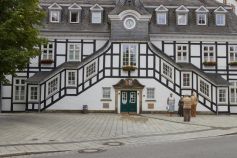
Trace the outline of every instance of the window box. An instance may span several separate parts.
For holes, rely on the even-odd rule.
[[[43,64],[51,64],[55,62],[51,59],[43,59],[45,60],[41,60],[40,63]]]
[[[237,66],[237,61],[235,62],[230,62],[229,65],[232,66]]]
[[[203,62],[203,65],[206,66],[216,66],[217,64],[217,62],[209,61]]]
[[[134,71],[138,68],[135,66],[130,65],[126,65],[121,68],[125,71]]]

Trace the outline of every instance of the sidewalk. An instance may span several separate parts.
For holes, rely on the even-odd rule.
[[[72,113],[43,113],[39,114],[35,113],[24,113],[20,114],[0,114],[0,156],[9,156],[31,154],[53,152],[58,152],[94,148],[104,149],[114,147],[103,144],[107,142],[120,142],[125,145],[133,145],[158,143],[170,141],[175,141],[179,140],[212,137],[234,133],[237,133],[237,116],[226,116],[202,115],[192,119],[190,123],[184,123],[182,118],[174,116],[170,117],[158,114],[154,115],[149,115],[133,116],[113,114],[91,114],[85,115]]]

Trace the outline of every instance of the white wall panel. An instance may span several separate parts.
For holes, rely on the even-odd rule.
[[[164,49],[164,53],[165,53],[170,56],[174,56],[174,48],[173,44],[165,44]]]
[[[200,45],[191,45],[191,50],[190,55],[193,56],[201,56],[200,47]]]
[[[95,45],[91,44],[84,44],[83,47],[83,55],[89,55],[93,53],[93,49],[94,47],[93,46]]]
[[[227,56],[226,45],[218,45],[217,48],[217,56],[219,56],[226,57]]]
[[[58,54],[64,55],[63,54],[65,55],[66,53],[66,43],[57,43],[57,49],[56,47],[57,53]]]

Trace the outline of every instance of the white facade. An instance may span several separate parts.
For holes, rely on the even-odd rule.
[[[146,33],[146,29],[149,30],[147,25],[150,25],[147,21],[151,20],[152,15],[142,15],[138,12],[133,10],[126,10],[117,15],[109,15],[111,22],[111,27],[118,27],[119,33],[115,31],[111,33],[119,36],[119,40],[111,39],[111,35],[107,33],[98,33],[94,35],[90,33],[80,32],[75,33],[65,32],[48,32],[42,31],[42,35],[49,39],[48,45],[41,47],[42,55],[31,60],[30,65],[22,72],[17,72],[18,77],[7,76],[10,82],[10,85],[4,85],[2,89],[3,93],[2,99],[3,105],[1,110],[6,112],[21,111],[68,110],[82,110],[83,105],[88,105],[88,109],[92,111],[129,112],[139,113],[148,112],[161,112],[166,110],[167,99],[170,93],[174,94],[176,105],[175,109],[177,110],[180,96],[185,95],[191,95],[193,92],[197,94],[199,102],[198,107],[198,111],[207,111],[229,113],[237,113],[237,65],[237,41],[236,34],[200,34],[189,33],[185,34],[179,33]],[[164,13],[168,15],[170,9],[175,9],[182,16],[184,11],[186,19],[193,8],[194,7],[177,6],[174,8],[167,6],[160,6],[159,9],[153,9],[156,14]],[[104,8],[99,5],[91,5],[88,10],[95,12],[95,14],[105,14]],[[211,8],[213,13],[226,15],[231,9],[220,7]],[[202,6],[195,6],[195,10],[200,14],[207,14],[210,10]],[[66,6],[72,9],[76,9],[69,6],[75,6],[78,11],[78,17],[83,12],[84,6],[74,4]],[[170,23],[168,16],[162,16],[161,21],[166,22],[161,24],[163,28]],[[95,24],[91,21],[92,24],[97,26],[95,29],[103,25],[104,15],[98,20],[100,16],[96,16],[96,20],[103,24]],[[61,14],[60,10],[65,9],[58,4],[52,4],[50,9],[56,9]],[[193,22],[197,27],[211,27],[200,25],[196,18]],[[127,110],[128,101],[133,109]],[[188,26],[191,21],[187,19],[184,24]],[[83,22],[84,19],[79,18],[78,25]],[[205,23],[201,22],[203,24],[207,24],[209,19],[206,16]],[[157,26],[157,18],[153,17]],[[53,26],[59,26],[61,21],[57,21],[60,23]],[[58,20],[64,20],[60,16]],[[225,26],[214,26],[218,28]],[[177,27],[187,27],[182,25]]]

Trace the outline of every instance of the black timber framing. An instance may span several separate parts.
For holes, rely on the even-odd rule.
[[[148,44],[146,44],[147,51],[146,52],[146,68],[140,68],[140,56],[142,56],[139,52],[138,63],[139,69],[138,74],[137,76],[133,76],[133,77],[140,78],[145,78],[140,76],[140,70],[146,70],[146,78],[154,79],[159,81],[162,82],[161,80],[161,76],[162,76],[160,72],[161,72],[161,58],[157,56],[153,53],[153,55],[148,54]],[[103,71],[103,77],[98,80],[100,71],[98,69],[97,76],[97,81],[100,81],[105,78],[125,78],[128,76],[122,76],[121,74],[121,55],[119,55],[119,64],[120,66],[117,68],[113,66],[113,60],[111,60],[110,76],[105,76],[105,62],[103,64],[103,68],[102,73]],[[181,78],[179,85],[172,83],[174,89],[170,88],[168,84],[169,80],[166,84],[161,83],[169,89],[174,91],[175,93],[180,95],[181,93]],[[89,83],[90,81],[89,87],[84,88],[84,83],[85,83],[84,79],[84,75],[81,77],[83,78],[83,82],[82,87],[83,85],[83,91],[82,91],[76,94],[79,95],[80,94],[84,91],[88,89],[92,86],[98,82],[92,84],[90,79]],[[152,56],[153,58],[153,66],[154,68],[148,68],[148,56]],[[52,101],[54,102],[58,100],[62,97],[69,95],[70,94],[66,94],[66,88],[63,88],[61,89],[65,91],[65,94],[61,96],[59,94],[59,98],[55,100],[53,99],[54,95],[51,97]],[[156,57],[158,57],[158,58],[160,62],[159,71],[155,70],[155,67]],[[119,69],[119,76],[113,76],[113,70],[115,69]],[[153,70],[153,76],[151,77],[149,77],[148,72],[148,70]],[[111,51],[111,53],[106,55],[111,55],[111,59],[113,59],[112,55],[113,56],[114,55],[112,47],[110,47]],[[155,72],[158,72],[158,73],[160,77],[159,78],[159,79],[155,77]],[[178,94],[176,91],[176,85],[180,90],[180,92]],[[82,73],[83,75],[85,70],[85,66],[84,65],[82,69],[83,73]],[[211,106],[216,106],[216,103],[211,102]],[[121,43],[119,43],[119,48],[121,53]],[[45,104],[44,110],[46,107],[46,101],[44,100],[44,106]],[[103,60],[105,61],[105,54],[103,54]],[[60,74],[60,87],[61,85],[61,72]],[[45,86],[44,90],[45,92],[46,90],[46,81],[44,87]],[[97,68],[99,68],[99,62],[97,62]],[[195,91],[198,91],[198,85],[196,86],[197,90],[193,90]],[[140,53],[140,43],[138,49]],[[12,104],[11,109],[13,112],[13,106]],[[174,69],[174,73],[176,73],[176,69]],[[180,74],[180,79],[181,77],[181,74],[179,70],[178,70]],[[198,78],[198,76],[196,73],[196,77]],[[77,72],[79,73],[79,68]],[[65,73],[65,78],[66,76],[66,71]],[[193,72],[192,74],[192,79],[193,77]],[[77,75],[77,80],[78,78],[78,73]],[[44,95],[44,98],[45,100],[46,98]],[[175,78],[174,81],[175,82],[176,82]],[[213,112],[213,108],[211,108],[212,110]],[[77,90],[79,87],[78,85]],[[28,71],[27,71],[28,73],[30,72]],[[62,90],[58,91],[61,92],[61,91]],[[44,94],[45,96],[46,92]],[[203,101],[206,102],[206,101],[207,100]],[[151,51],[152,53],[152,50],[150,50]],[[65,81],[66,83],[66,78]],[[193,89],[193,84],[192,87]],[[212,84],[211,87],[213,86]]]

